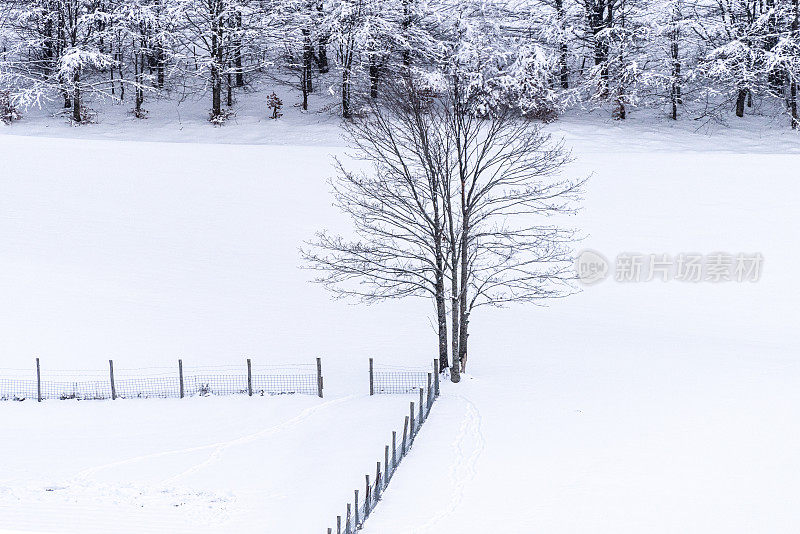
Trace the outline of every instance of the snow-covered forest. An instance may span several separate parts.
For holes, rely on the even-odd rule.
[[[156,99],[206,98],[210,121],[219,124],[231,116],[231,106],[244,91],[264,91],[263,104],[275,118],[281,114],[281,97],[263,88],[278,85],[294,88],[302,97],[303,108],[320,95],[336,98],[330,110],[346,118],[360,113],[369,100],[379,98],[386,82],[410,70],[435,91],[445,77],[461,73],[486,107],[510,106],[531,117],[551,121],[567,109],[598,110],[622,121],[637,109],[650,108],[676,120],[723,119],[758,113],[779,117],[786,128],[798,127],[797,85],[800,74],[800,41],[798,0],[519,0],[514,2],[467,0],[0,0],[0,110],[4,122],[12,122],[34,105],[61,111],[76,123],[89,121],[109,102],[124,102],[137,117],[146,117],[149,102]]]

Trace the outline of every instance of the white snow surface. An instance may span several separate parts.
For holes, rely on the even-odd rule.
[[[299,266],[298,247],[319,228],[347,231],[347,221],[332,208],[327,184],[332,156],[346,157],[336,125],[318,113],[319,127],[292,111],[284,122],[246,121],[216,129],[195,118],[178,129],[166,114],[150,133],[125,119],[77,129],[35,116],[0,133],[0,368],[31,368],[36,355],[47,368],[103,368],[109,358],[123,366],[169,365],[179,357],[194,365],[229,365],[250,357],[259,364],[309,363],[322,356],[325,399],[304,396],[0,403],[0,531],[27,532],[325,532],[381,457],[392,430],[400,430],[409,397],[366,395],[366,358],[386,363],[428,366],[436,346],[428,301],[401,301],[365,307],[332,300]],[[618,124],[568,118],[547,128],[564,137],[576,156],[567,173],[591,176],[582,213],[569,221],[587,234],[578,248],[591,248],[611,257],[619,253],[760,252],[764,257],[763,275],[757,283],[604,282],[546,307],[523,306],[476,312],[471,321],[469,374],[459,385],[445,384],[441,398],[364,531],[368,534],[435,533],[788,533],[800,530],[800,387],[797,298],[800,139],[783,133],[772,136],[762,123],[709,133],[649,122]]]

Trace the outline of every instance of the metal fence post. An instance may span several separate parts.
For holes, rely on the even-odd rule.
[[[184,390],[184,382],[183,371],[182,360],[180,359],[178,360],[179,380],[179,392],[180,398],[184,398],[185,391]]]
[[[251,360],[249,357],[247,360],[247,378],[248,396],[252,396],[253,392],[252,385],[252,379]]]
[[[369,386],[370,396],[374,395],[374,379],[373,362],[373,358],[369,358]]]
[[[37,356],[36,360],[36,364],[37,386],[37,402],[42,402],[41,385],[40,359]]]
[[[109,360],[110,382],[111,388],[112,400],[116,400],[116,392],[114,376],[113,360]]]
[[[321,358],[316,358],[317,370],[317,383],[318,397],[323,399],[323,383],[321,363]]]

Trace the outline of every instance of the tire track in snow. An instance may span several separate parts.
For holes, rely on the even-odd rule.
[[[250,434],[230,440],[199,446],[160,452],[134,457],[86,469],[76,474],[76,479],[81,482],[86,483],[90,477],[101,471],[152,459],[161,458],[173,455],[197,452],[211,449],[212,453],[206,459],[178,475],[165,479],[162,483],[167,484],[196,471],[218,460],[222,452],[227,448],[252,442],[267,436],[281,432],[298,425],[311,417],[320,411],[353,399],[358,395],[352,395],[345,397],[328,401],[305,409],[297,415],[285,421]]]
[[[462,395],[453,395],[465,402],[466,408],[459,432],[452,446],[457,452],[457,456],[450,465],[449,476],[451,482],[450,501],[447,506],[413,532],[423,532],[433,530],[436,524],[455,512],[462,500],[466,487],[475,477],[477,473],[476,465],[479,458],[485,449],[485,439],[482,433],[482,417],[476,405],[471,401]]]

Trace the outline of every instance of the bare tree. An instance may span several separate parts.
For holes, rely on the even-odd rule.
[[[437,95],[419,88],[408,78],[387,88],[381,105],[373,104],[367,117],[349,122],[346,126],[355,157],[372,163],[372,172],[354,173],[337,161],[338,176],[332,183],[337,207],[352,218],[356,237],[351,240],[321,232],[303,253],[309,267],[323,273],[317,279],[337,295],[370,301],[411,296],[431,297],[437,313],[439,358],[444,368],[448,362],[447,303],[449,299],[451,319],[451,381],[458,382],[466,364],[470,315],[475,308],[486,305],[503,306],[513,302],[535,302],[572,293],[571,231],[542,221],[545,216],[573,213],[583,180],[552,179],[569,158],[565,149],[511,108],[478,111],[473,105],[480,97],[466,94],[466,78],[453,77],[452,85]]]
[[[341,162],[337,162],[338,175],[332,184],[336,207],[351,217],[357,237],[353,241],[321,231],[303,254],[309,267],[322,273],[318,280],[339,296],[355,297],[367,301],[414,296],[433,299],[437,316],[439,360],[443,370],[448,366],[448,345],[445,296],[444,215],[441,196],[443,175],[451,166],[448,159],[451,154],[444,128],[436,120],[439,115],[432,111],[433,103],[406,79],[387,87],[383,105],[372,102],[369,115],[344,123],[355,158],[371,162],[372,172],[357,173],[346,169]]]
[[[453,189],[446,196],[458,199],[450,204],[450,220],[459,227],[450,231],[451,236],[458,236],[459,242],[451,245],[458,253],[458,264],[453,260],[451,275],[454,289],[458,280],[458,360],[462,373],[466,368],[470,314],[479,306],[504,306],[513,302],[538,302],[572,293],[572,244],[574,232],[554,224],[544,224],[545,216],[574,214],[584,180],[556,179],[557,175],[570,156],[561,143],[556,141],[510,107],[498,107],[480,115],[475,111],[479,96],[467,92],[468,83],[457,74],[453,77],[442,107],[446,118],[447,136],[454,148],[454,176],[449,182]]]

